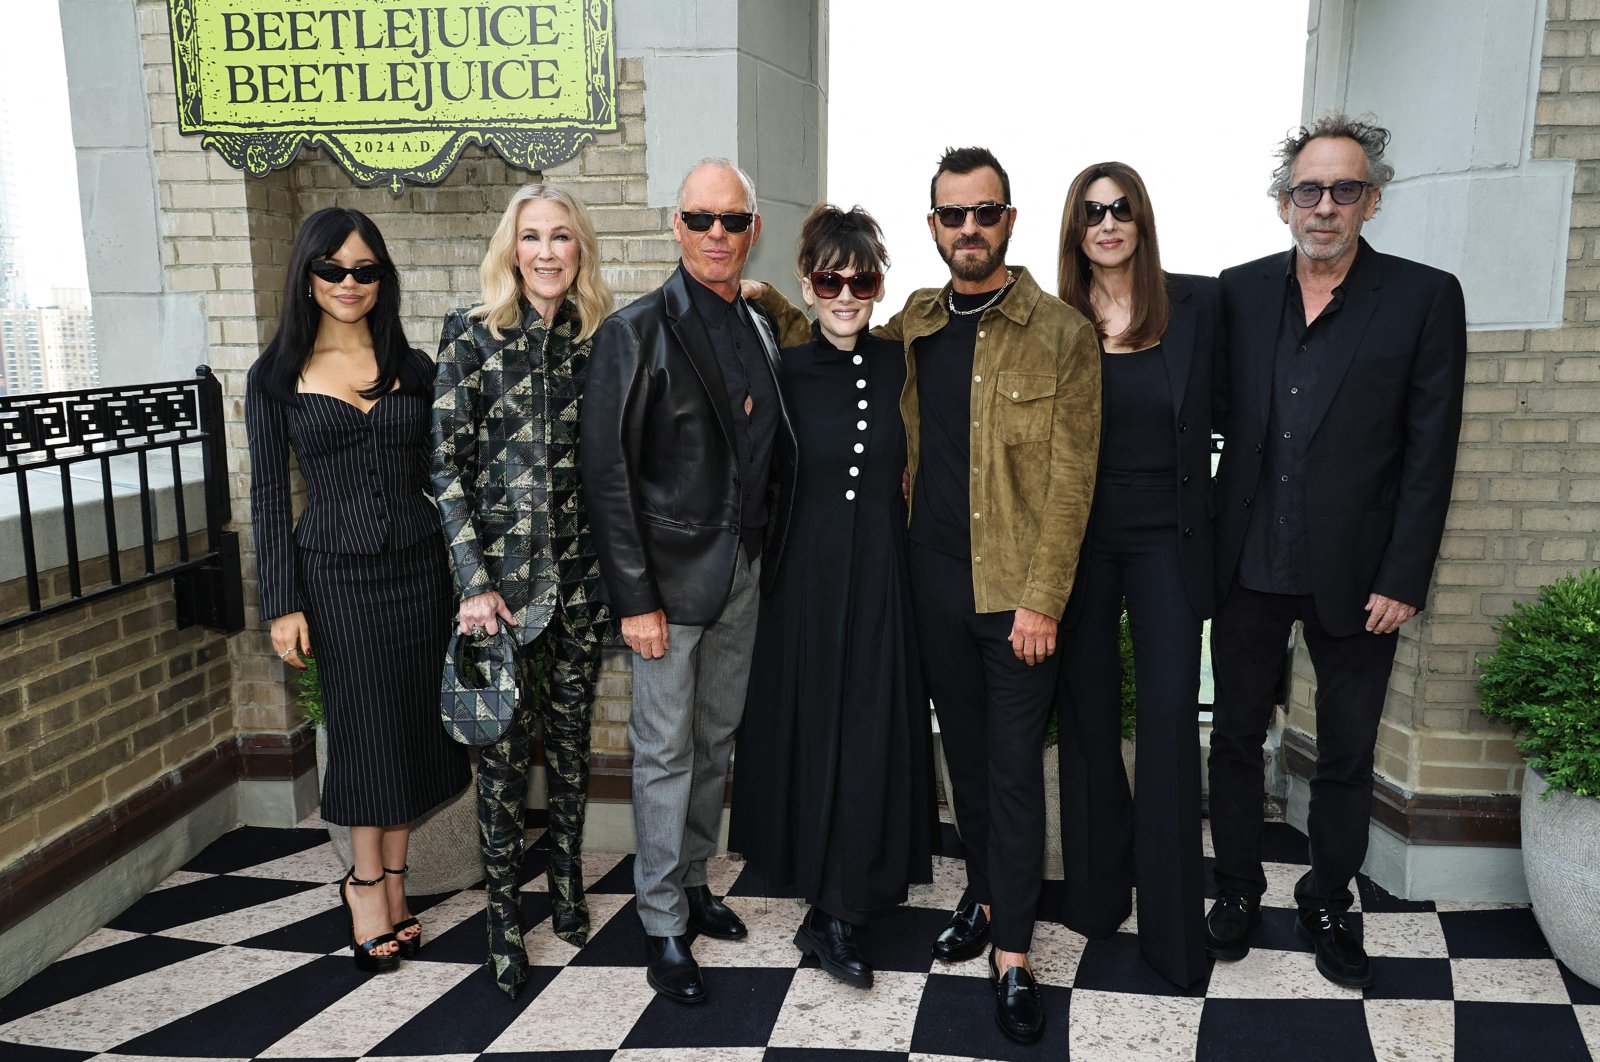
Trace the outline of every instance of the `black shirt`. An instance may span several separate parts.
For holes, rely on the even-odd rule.
[[[914,343],[920,430],[920,454],[910,528],[910,541],[968,561],[971,553],[970,512],[972,387],[976,338],[983,313],[964,314],[950,314],[946,325],[937,332]],[[991,291],[967,295],[952,293],[956,310],[972,310],[994,299],[994,306],[1004,299]]]
[[[741,489],[741,539],[750,558],[760,556],[762,533],[769,520],[767,498],[774,442],[779,418],[778,390],[764,346],[742,297],[729,301],[699,282],[688,284],[694,306],[705,324],[723,377],[734,430]]]
[[[1241,585],[1256,591],[1281,594],[1311,594],[1305,476],[1312,398],[1320,382],[1321,371],[1327,357],[1329,323],[1342,307],[1344,286],[1335,288],[1330,302],[1310,325],[1306,324],[1302,293],[1295,272],[1295,259],[1291,259],[1275,353],[1272,396],[1260,481],[1254,496],[1253,511],[1243,543],[1239,576]]]
[[[1163,347],[1159,344],[1146,350],[1128,353],[1102,353],[1102,418],[1104,427],[1099,462],[1100,469],[1135,472],[1175,472],[1177,465],[1176,443],[1173,431],[1173,406]]]

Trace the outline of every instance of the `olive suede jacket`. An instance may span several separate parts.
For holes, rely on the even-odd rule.
[[[989,614],[1024,607],[1060,620],[1069,597],[1094,491],[1100,434],[1101,394],[1099,345],[1093,325],[1074,309],[1042,290],[1026,269],[1018,267],[1012,292],[981,317],[974,355],[970,440],[974,471],[971,487],[972,580],[976,612]],[[914,291],[902,310],[872,332],[903,344],[907,371],[900,404],[907,434],[909,474],[914,491],[920,453],[920,426],[914,346],[917,340],[940,331],[948,321],[946,287]],[[770,285],[759,302],[779,321],[781,346],[796,345],[810,336],[805,316]]]

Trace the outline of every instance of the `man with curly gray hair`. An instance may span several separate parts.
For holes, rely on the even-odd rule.
[[[1348,885],[1365,858],[1372,798],[1374,749],[1400,628],[1422,608],[1445,525],[1460,425],[1466,349],[1464,299],[1456,277],[1429,266],[1375,251],[1361,236],[1395,170],[1382,159],[1391,134],[1373,120],[1328,114],[1284,140],[1270,190],[1293,241],[1291,250],[1226,270],[1219,283],[1227,345],[1216,353],[1221,370],[1215,422],[1226,439],[1216,482],[1217,611],[1211,631],[1216,697],[1208,772],[1218,897],[1207,917],[1208,949],[1219,960],[1246,956],[1266,885],[1260,854],[1264,743],[1288,634],[1298,620],[1316,673],[1316,765],[1309,800],[1310,870],[1296,883],[1297,928],[1314,946],[1318,971],[1349,988],[1373,984],[1371,961],[1344,919],[1353,899]]]

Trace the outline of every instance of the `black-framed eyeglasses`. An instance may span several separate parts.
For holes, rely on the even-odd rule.
[[[377,282],[384,276],[384,266],[373,264],[347,268],[327,260],[313,260],[308,265],[308,271],[329,284],[341,284],[347,276],[353,276],[358,284],[369,285]]]
[[[1327,185],[1320,185],[1313,183],[1304,183],[1291,186],[1287,190],[1290,200],[1297,206],[1303,209],[1315,208],[1320,204],[1325,192],[1331,195],[1333,202],[1338,205],[1349,205],[1357,203],[1371,182],[1347,179],[1336,181]]]
[[[756,216],[754,212],[730,212],[718,213],[699,211],[679,212],[679,216],[687,228],[695,232],[708,232],[719,219],[723,228],[729,234],[743,233],[751,227]]]
[[[987,201],[979,204],[963,205],[950,204],[935,206],[930,213],[936,217],[941,225],[947,228],[956,229],[964,225],[967,214],[971,212],[979,225],[986,228],[992,227],[1000,222],[1011,208],[1009,204]]]
[[[1133,219],[1133,211],[1126,196],[1120,197],[1109,204],[1087,199],[1084,204],[1087,223],[1091,227],[1101,224],[1108,210],[1115,220],[1130,223]]]
[[[831,299],[838,297],[847,285],[855,298],[866,302],[877,297],[882,283],[882,273],[877,271],[860,271],[848,277],[831,270],[811,272],[808,277],[814,293],[818,298]]]

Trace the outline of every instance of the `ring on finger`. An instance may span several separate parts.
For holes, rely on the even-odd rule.
[[[279,654],[281,659],[287,660],[294,651],[292,646],[285,649]]]

